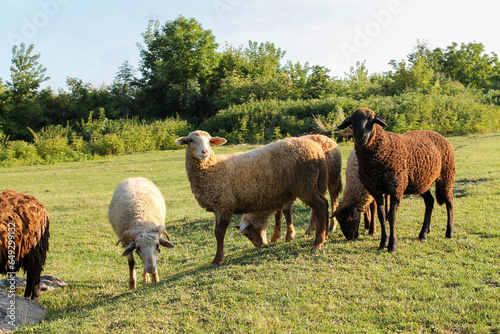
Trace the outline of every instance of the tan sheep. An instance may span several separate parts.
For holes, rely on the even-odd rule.
[[[339,205],[333,215],[336,217],[341,227],[341,229],[352,224],[359,226],[359,221],[362,213],[365,213],[365,228],[368,229],[370,234],[375,234],[375,225],[374,216],[376,208],[374,204],[374,199],[369,193],[360,181],[358,171],[358,162],[355,150],[354,148],[350,153],[347,163],[345,175],[345,187],[342,198]],[[358,230],[354,231],[353,239],[358,238]]]
[[[127,256],[129,268],[129,289],[136,289],[136,280],[134,250],[138,253],[144,264],[143,278],[145,282],[149,282],[149,275],[153,276],[151,282],[155,283],[159,281],[158,273],[156,264],[157,256],[160,251],[160,246],[171,248],[175,247],[169,242],[160,236],[164,234],[169,238],[164,224],[166,215],[166,208],[164,199],[159,189],[149,179],[139,177],[125,179],[117,186],[108,209],[108,219],[113,229],[119,238],[118,242],[127,247],[121,256]]]
[[[295,232],[291,216],[291,212],[293,201],[284,206],[281,210],[275,211],[263,211],[246,214],[242,217],[240,225],[234,226],[245,236],[250,240],[255,247],[259,247],[264,244],[267,244],[267,239],[266,232],[269,225],[269,219],[274,213],[275,217],[275,227],[271,242],[277,241],[281,234],[281,215],[284,214],[287,228],[286,241],[290,241],[294,238]],[[340,150],[336,142],[327,136],[315,134],[317,135],[307,135],[300,137],[310,139],[320,144],[325,154],[328,171],[328,179],[327,184],[330,196],[331,207],[333,213],[338,205],[338,198],[342,190],[341,171],[342,166]],[[312,214],[305,234],[310,234],[315,228],[314,218]],[[335,230],[336,224],[336,220],[332,217],[330,224],[330,231]]]
[[[212,264],[217,265],[224,260],[224,240],[227,228],[233,215],[264,210],[278,210],[297,197],[311,208],[315,216],[317,227],[314,248],[320,248],[326,240],[328,219],[328,202],[324,196],[326,192],[327,168],[324,152],[316,142],[305,138],[288,138],[248,152],[230,155],[215,155],[210,145],[222,145],[227,141],[223,138],[212,137],[207,132],[198,130],[190,133],[187,137],[181,137],[176,140],[177,145],[186,145],[186,169],[192,191],[200,206],[215,214],[215,233],[217,241],[217,251]]]

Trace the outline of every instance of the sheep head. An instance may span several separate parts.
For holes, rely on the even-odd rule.
[[[268,220],[269,216],[265,212],[265,217],[260,215],[260,213],[254,213],[250,214],[245,214],[242,219],[240,225],[233,226],[238,229],[240,233],[249,239],[256,248],[259,248],[263,245],[267,244],[267,235],[266,233],[268,225]],[[264,224],[259,223],[264,221],[265,220]],[[254,220],[259,221],[254,223]]]
[[[147,273],[152,274],[156,272],[156,264],[158,253],[160,253],[160,246],[169,248],[173,248],[175,246],[165,239],[160,236],[165,233],[168,239],[168,235],[164,226],[159,226],[150,232],[140,233],[129,230],[125,231],[118,242],[127,239],[132,239],[132,241],[123,253],[122,256],[128,256],[135,250],[143,262]]]
[[[371,110],[367,108],[359,108],[349,117],[344,120],[338,129],[344,129],[348,127],[348,126],[352,126],[353,130],[354,139],[357,144],[364,146],[369,142],[373,132],[373,128],[375,124],[382,126],[382,128],[386,127],[387,125],[384,121]]]
[[[356,240],[359,235],[358,231],[360,222],[360,215],[359,211],[356,206],[351,206],[344,208],[337,208],[333,215],[337,220],[341,228],[342,233],[343,233],[347,240]]]
[[[174,141],[175,143],[180,146],[186,145],[186,147],[194,158],[204,161],[209,159],[211,155],[210,145],[224,145],[227,141],[226,139],[219,137],[211,137],[209,133],[205,131],[198,130],[191,132],[187,137],[180,137]]]

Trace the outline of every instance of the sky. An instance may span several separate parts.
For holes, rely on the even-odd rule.
[[[424,41],[432,48],[445,48],[454,42],[459,43],[482,42],[487,53],[500,53],[498,18],[500,2],[488,0],[465,1],[431,0],[239,0],[105,0],[0,0],[0,77],[4,83],[9,81],[13,46],[22,43],[35,45],[34,53],[40,53],[39,63],[47,68],[46,75],[51,78],[41,86],[67,90],[66,77],[78,78],[95,86],[111,84],[120,66],[126,61],[138,69],[140,58],[138,44],[143,43],[142,33],[146,30],[149,20],[159,20],[162,25],[182,15],[187,18],[194,18],[207,30],[211,30],[221,51],[227,43],[235,47],[248,45],[249,40],[260,43],[270,42],[287,52],[282,60],[323,66],[331,70],[330,75],[343,78],[358,61],[365,61],[370,74],[391,70],[390,60],[402,61],[412,51],[419,41]]]

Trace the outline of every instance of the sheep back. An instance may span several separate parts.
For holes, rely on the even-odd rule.
[[[380,125],[374,124],[372,138],[367,145],[356,145],[356,151],[359,162],[359,178],[371,194],[377,194],[384,193],[394,195],[400,200],[404,194],[422,194],[430,189],[433,182],[441,180],[448,184],[443,195],[438,195],[438,203],[443,204],[444,194],[452,198],[452,189],[455,171],[453,147],[444,137],[433,131],[421,130],[400,134],[384,131]]]
[[[23,267],[28,273],[32,270],[39,272],[42,270],[46,259],[46,254],[49,249],[49,217],[43,204],[33,196],[21,193],[11,190],[5,190],[0,196],[0,274],[6,274],[9,272],[16,272]],[[9,235],[14,233],[15,247],[15,263],[14,267],[9,266],[8,247]]]
[[[322,193],[326,192],[327,169],[324,152],[319,144],[307,138],[287,138],[251,151],[224,156],[211,154],[207,161],[201,161],[192,157],[190,153],[186,151],[186,167],[193,193],[200,206],[210,211],[223,212],[231,212],[236,214],[270,210],[279,210],[287,202],[308,192],[310,187],[314,187]]]
[[[348,209],[353,206],[357,208],[362,211],[364,211],[367,205],[373,201],[373,197],[369,193],[361,182],[359,178],[358,169],[358,160],[354,148],[350,153],[348,158],[346,170],[345,174],[346,178],[345,186],[342,199],[339,205],[338,210],[344,210]]]
[[[148,232],[158,226],[164,224],[166,216],[166,207],[164,199],[160,191],[152,181],[142,177],[129,178],[121,182],[117,187],[114,193],[108,209],[108,216],[111,226],[118,236],[121,236],[124,231],[129,230],[134,230],[142,233]]]

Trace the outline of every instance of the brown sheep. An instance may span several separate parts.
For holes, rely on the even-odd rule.
[[[215,213],[215,233],[217,241],[217,251],[212,264],[217,265],[224,260],[224,240],[227,228],[233,215],[264,210],[278,210],[297,197],[312,209],[315,215],[317,228],[314,248],[320,248],[326,240],[328,220],[328,202],[324,196],[327,189],[327,167],[324,153],[320,145],[310,139],[300,138],[287,138],[248,152],[230,155],[215,155],[210,145],[222,145],[227,141],[223,138],[212,137],[207,132],[198,130],[190,133],[187,137],[181,137],[176,140],[177,145],[186,145],[186,169],[192,191],[200,206]]]
[[[0,274],[12,274],[16,272],[22,267],[27,274],[27,282],[24,296],[27,298],[36,299],[40,296],[40,277],[46,258],[46,254],[49,249],[49,218],[44,205],[33,196],[17,192],[13,190],[5,190],[0,196]]]
[[[352,126],[354,136],[356,153],[359,164],[359,178],[368,191],[375,199],[381,227],[381,238],[380,249],[387,247],[390,252],[397,250],[397,239],[395,231],[396,211],[404,194],[418,194],[424,199],[426,210],[423,224],[419,237],[420,241],[426,239],[430,229],[430,221],[434,203],[434,199],[430,191],[432,184],[436,185],[436,198],[439,205],[446,204],[447,212],[447,223],[446,238],[452,238],[454,230],[453,217],[453,195],[452,190],[455,176],[454,153],[451,143],[441,135],[433,131],[419,130],[403,134],[397,134],[382,130],[387,124],[369,108],[359,108],[340,125],[339,130]],[[384,194],[390,195],[390,203],[388,217],[390,228],[390,235],[388,239],[385,222]],[[347,239],[352,239],[354,232],[357,228],[354,223],[342,229]]]

